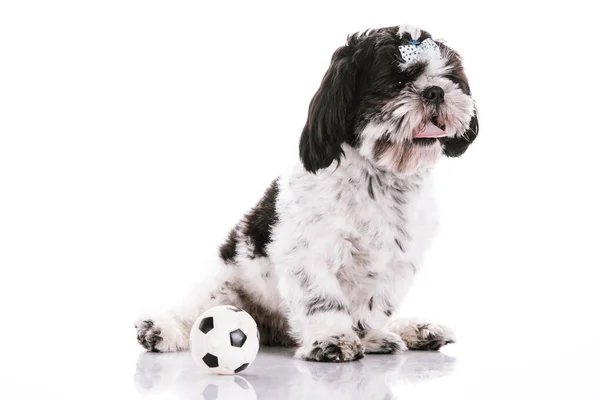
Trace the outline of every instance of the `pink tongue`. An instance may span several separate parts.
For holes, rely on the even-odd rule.
[[[443,137],[447,136],[447,133],[443,130],[434,125],[433,123],[429,122],[421,131],[413,135],[414,138],[436,138]]]

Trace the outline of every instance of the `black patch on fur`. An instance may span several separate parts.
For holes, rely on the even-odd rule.
[[[253,317],[260,333],[259,340],[261,344],[271,346],[280,346],[291,347],[296,345],[295,340],[289,336],[290,329],[286,317],[278,312],[268,309],[254,299],[243,289],[243,285],[229,282],[225,282],[221,290],[224,297],[230,304],[234,303]]]
[[[278,216],[276,210],[276,201],[279,191],[278,180],[274,180],[270,186],[266,191],[263,197],[256,206],[245,218],[245,222],[243,231],[243,235],[249,239],[253,245],[253,254],[249,257],[252,259],[258,257],[267,257],[267,247],[271,242],[272,227],[278,222]]]
[[[436,42],[442,50],[446,50],[446,54],[449,56],[447,61],[447,65],[450,69],[450,73],[446,74],[444,77],[448,79],[454,83],[466,94],[470,96],[471,94],[469,83],[463,68],[461,59],[456,52],[450,50],[444,43]]]
[[[447,137],[439,139],[442,144],[444,154],[449,157],[458,157],[462,155],[477,137],[479,130],[478,115],[476,110],[475,113],[470,122],[469,128],[467,130],[463,135],[450,138]]]
[[[370,175],[368,178],[368,193],[371,198],[371,199],[375,199],[374,193],[373,190],[373,185],[372,178]]]
[[[383,302],[384,314],[389,317],[393,314],[394,310],[394,306],[392,305],[388,299],[384,299]]]
[[[297,279],[300,286],[302,288],[305,290],[308,289],[309,285],[311,284],[311,280],[310,278],[304,270],[305,269],[300,269],[296,271],[292,271],[291,274]]]
[[[300,158],[306,170],[313,173],[322,168],[327,168],[334,160],[339,163],[343,154],[342,143],[347,142],[353,127],[352,109],[354,105],[356,93],[356,74],[358,67],[353,59],[354,49],[347,45],[337,49],[332,58],[330,66],[310,104],[307,120],[301,136],[299,148]]]
[[[382,182],[380,177],[377,173],[375,176],[375,177],[377,181],[377,183],[380,187],[382,186]]]
[[[368,305],[370,311],[372,311],[373,307],[373,302],[374,298],[372,296],[369,300]]]
[[[346,305],[334,299],[327,297],[323,297],[319,296],[311,299],[307,301],[306,308],[306,315],[313,315],[319,313],[331,311],[335,311],[349,313],[348,309]]]
[[[235,262],[235,258],[237,255],[237,249],[238,237],[237,228],[233,228],[229,233],[226,242],[220,246],[219,251],[220,256],[222,260],[226,263],[231,263]]]
[[[434,138],[416,138],[411,141],[416,145],[422,147],[428,147],[433,145],[438,142],[438,139]]]
[[[450,342],[445,342],[438,340],[434,340],[415,346],[411,346],[411,350],[432,351],[437,351],[442,347],[447,344],[452,343]]]
[[[465,75],[450,74],[443,76],[448,79],[457,85],[461,90],[464,94],[471,95],[471,93],[470,88],[467,81],[466,82],[466,77],[462,77]]]
[[[353,328],[353,329],[361,339],[365,337],[369,329],[369,328],[366,324],[359,320]]]
[[[405,251],[399,239],[397,238],[395,238],[395,242],[402,252],[404,252]]]
[[[401,71],[401,79],[403,83],[413,82],[418,78],[426,71],[427,67],[427,63],[418,61]]]

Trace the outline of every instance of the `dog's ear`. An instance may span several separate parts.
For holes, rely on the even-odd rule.
[[[320,169],[328,167],[334,160],[339,163],[343,154],[342,143],[347,140],[353,125],[353,105],[355,98],[355,91],[357,66],[353,60],[353,50],[348,46],[344,46],[337,49],[332,58],[331,63],[322,81],[321,85],[310,103],[307,121],[302,133],[299,146],[300,158],[306,170],[313,173]]]
[[[479,129],[478,116],[477,110],[475,110],[474,114],[466,131],[462,135],[451,138],[446,138],[442,141],[444,154],[449,157],[458,157],[465,153],[467,149],[477,137]]]

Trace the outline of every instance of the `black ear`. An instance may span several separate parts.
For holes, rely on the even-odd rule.
[[[309,107],[308,118],[300,139],[300,158],[306,170],[313,173],[322,168],[326,168],[335,160],[339,162],[343,152],[341,145],[351,134],[353,123],[353,104],[355,97],[355,91],[357,67],[352,58],[352,49],[346,45],[337,49],[332,58],[331,64],[324,77],[320,87],[314,96]]]
[[[475,112],[470,122],[469,127],[463,135],[452,138],[447,138],[442,141],[444,154],[449,157],[458,157],[462,155],[472,143],[478,135],[479,127],[477,109]]]

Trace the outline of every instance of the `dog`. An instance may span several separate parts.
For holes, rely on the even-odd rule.
[[[149,351],[167,352],[188,349],[189,329],[204,310],[217,305],[230,304],[246,310],[256,319],[263,345],[296,346],[295,356],[304,360],[334,362],[358,360],[366,353],[393,353],[406,350],[435,350],[456,340],[453,331],[445,326],[416,320],[393,317],[422,264],[424,253],[430,245],[437,223],[431,176],[433,168],[441,157],[460,157],[477,137],[479,128],[476,108],[459,54],[424,30],[410,26],[394,26],[349,35],[345,44],[334,52],[330,65],[309,107],[307,121],[300,138],[298,162],[290,170],[273,181],[258,204],[231,230],[219,250],[218,272],[207,289],[195,291],[191,300],[167,313],[141,317],[136,324],[138,342]]]

